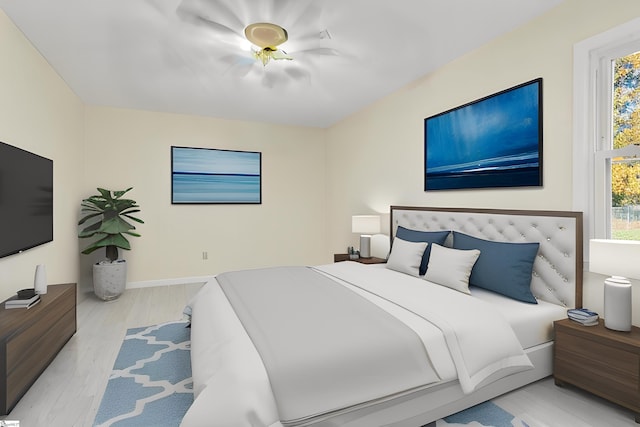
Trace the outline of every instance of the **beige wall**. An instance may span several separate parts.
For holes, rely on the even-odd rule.
[[[225,270],[287,264],[314,264],[331,261],[327,248],[324,214],[326,209],[325,176],[325,130],[317,129],[118,109],[87,107],[85,157],[86,172],[82,188],[85,197],[95,193],[96,187],[120,190],[135,187],[129,194],[141,207],[140,217],[146,222],[138,227],[142,238],[131,238],[132,250],[120,252],[128,262],[128,282],[140,282],[208,276]],[[170,149],[171,145],[255,151],[262,151],[262,205],[172,205],[170,199],[171,179]],[[83,271],[87,273],[94,256],[84,256]],[[208,260],[202,260],[202,251],[208,252]]]
[[[33,286],[35,268],[36,264],[46,264],[48,280],[52,283],[75,282],[78,274],[78,242],[76,236],[76,210],[82,176],[83,146],[83,105],[62,80],[17,29],[4,13],[0,11],[0,118],[0,140],[54,160],[54,241],[23,253],[0,259],[0,300],[4,300],[20,289]]]
[[[350,215],[387,211],[390,204],[557,209],[571,209],[572,103],[572,44],[640,15],[640,2],[633,0],[567,0],[564,4],[535,21],[455,61],[326,130],[84,106],[2,12],[0,16],[0,127],[0,139],[55,160],[55,242],[0,261],[0,298],[5,298],[18,289],[31,286],[35,264],[46,263],[50,283],[78,280],[80,266],[82,287],[94,257],[80,256],[76,228],[80,200],[94,193],[97,185],[115,189],[134,186],[131,196],[140,203],[145,224],[139,227],[142,238],[132,239],[133,251],[122,254],[130,261],[129,281],[138,283],[212,275],[223,270],[281,264],[312,264],[330,261],[331,255],[358,241],[350,232]],[[537,77],[544,78],[544,188],[424,193],[422,186],[423,160],[423,118]],[[263,205],[171,206],[170,201],[170,145],[250,150],[263,152]],[[202,251],[208,251],[208,261],[202,261]]]
[[[532,22],[443,67],[330,128],[327,137],[327,154],[329,207],[328,211],[330,250],[340,251],[349,244],[357,244],[356,237],[350,234],[350,214],[387,213],[389,205],[407,205],[572,210],[572,122],[573,44],[640,15],[640,2],[632,0],[568,0],[560,6]],[[423,192],[423,119],[427,117],[532,79],[543,77],[544,159],[544,186],[540,188],[429,192]]]

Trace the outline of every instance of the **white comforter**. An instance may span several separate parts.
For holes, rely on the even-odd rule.
[[[403,274],[382,268],[373,268],[358,263],[345,262],[316,267],[319,271],[336,278],[344,284],[387,310],[414,329],[424,342],[435,370],[444,382],[457,376],[464,392],[469,393],[487,383],[532,366],[507,322],[487,304],[467,295]],[[268,376],[257,352],[214,278],[203,287],[190,304],[192,315],[192,365],[195,401],[183,420],[182,427],[280,426],[275,400],[271,392]]]

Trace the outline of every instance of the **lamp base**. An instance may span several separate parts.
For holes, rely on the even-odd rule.
[[[360,257],[363,258],[369,258],[371,257],[370,248],[371,236],[369,235],[361,235],[360,238]]]
[[[604,324],[606,328],[613,330],[627,332],[631,330],[632,318],[631,296],[632,290],[631,284],[626,278],[614,276],[606,279],[604,283]]]

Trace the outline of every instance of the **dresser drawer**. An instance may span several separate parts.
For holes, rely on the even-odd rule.
[[[565,361],[575,365],[588,376],[600,376],[605,377],[612,381],[628,384],[631,390],[638,384],[640,365],[640,355],[614,348],[610,346],[572,335],[566,334],[556,341],[556,358],[561,361]]]
[[[73,335],[76,329],[76,325],[75,306],[65,314],[65,315],[52,325],[48,331],[32,343],[30,351],[21,354],[21,358],[12,371],[8,373],[7,380],[7,402],[9,407],[16,403],[38,377],[56,356],[58,352]]]
[[[23,363],[24,355],[33,352],[38,352],[42,353],[43,349],[39,346],[38,341],[52,329],[57,321],[68,312],[73,311],[75,316],[75,293],[69,292],[69,295],[62,297],[57,300],[55,305],[48,306],[46,311],[42,312],[39,318],[17,335],[8,340],[6,344],[7,358],[7,364],[6,368],[8,376],[15,369],[17,365]]]

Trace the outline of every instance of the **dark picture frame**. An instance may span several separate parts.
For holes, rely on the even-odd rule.
[[[261,177],[262,159],[262,152],[228,150],[223,149],[171,146],[171,204],[262,204],[262,181]]]
[[[506,187],[531,187],[542,186],[543,132],[542,107],[542,78],[538,78],[424,119],[424,191]]]

